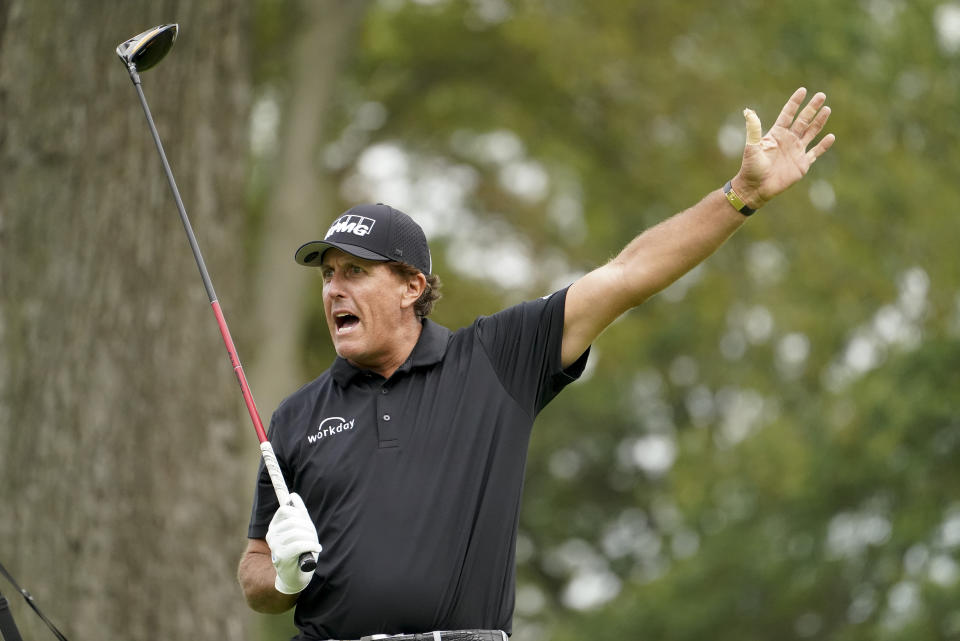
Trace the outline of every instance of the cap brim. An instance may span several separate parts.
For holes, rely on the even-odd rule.
[[[352,244],[321,241],[311,241],[301,246],[295,253],[295,259],[297,263],[307,266],[319,266],[323,255],[326,250],[332,248],[337,248],[351,255],[364,259],[383,262],[393,260],[390,258],[361,247]]]

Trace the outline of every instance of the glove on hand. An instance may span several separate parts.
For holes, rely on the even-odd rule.
[[[299,557],[306,552],[318,553],[322,550],[314,524],[300,496],[295,493],[290,493],[290,505],[281,505],[272,518],[266,536],[267,543],[271,550],[271,557],[277,573],[275,588],[280,592],[286,594],[298,594],[310,583],[314,572],[302,572],[299,568]]]

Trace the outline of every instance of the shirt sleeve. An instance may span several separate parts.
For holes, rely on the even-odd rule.
[[[476,324],[477,335],[501,382],[516,401],[534,416],[538,413],[567,385],[580,377],[586,364],[589,348],[568,368],[562,369],[561,358],[566,288],[548,296],[516,305],[491,316],[479,318]]]

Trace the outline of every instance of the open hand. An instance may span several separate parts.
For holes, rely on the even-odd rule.
[[[761,135],[761,123],[756,113],[750,109],[744,109],[747,135],[740,172],[732,180],[733,189],[748,206],[757,209],[799,180],[805,175],[814,161],[831,147],[835,140],[833,133],[824,136],[813,148],[806,149],[822,130],[831,112],[830,107],[825,105],[826,97],[822,92],[816,93],[802,110],[796,115],[806,96],[807,90],[802,87],[796,90],[784,106],[772,128],[765,135]]]

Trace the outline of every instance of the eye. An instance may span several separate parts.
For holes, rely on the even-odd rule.
[[[332,278],[333,274],[333,269],[329,267],[321,267],[321,276],[324,281],[328,281]]]
[[[364,272],[363,268],[358,265],[351,265],[349,268],[350,273],[353,274],[360,274],[364,273]]]

